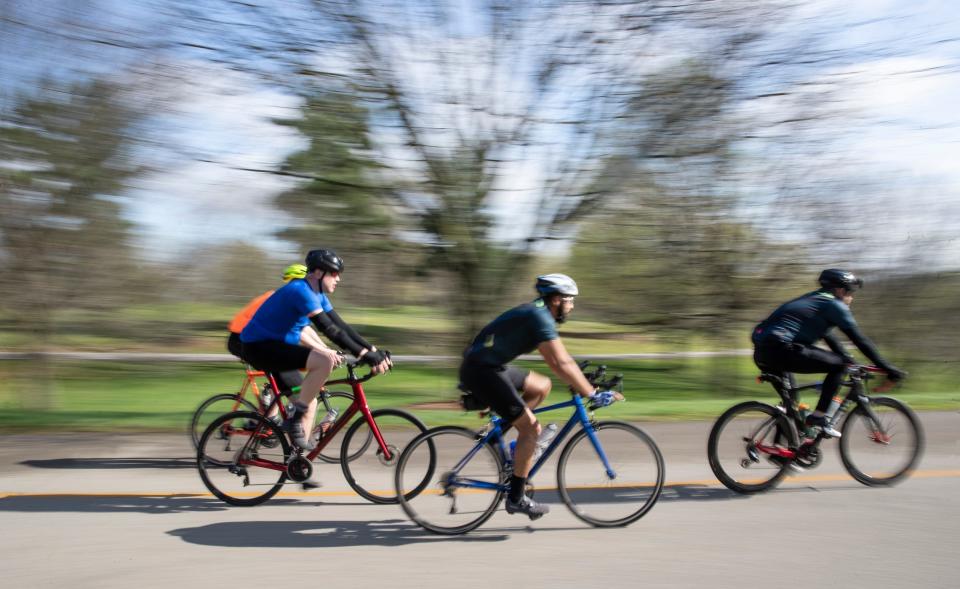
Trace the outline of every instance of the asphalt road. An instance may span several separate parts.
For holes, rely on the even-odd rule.
[[[721,487],[706,465],[705,448],[710,422],[639,424],[655,438],[666,459],[668,487],[651,513],[627,528],[594,529],[576,519],[557,501],[548,516],[535,522],[500,511],[478,531],[459,537],[439,537],[408,523],[399,507],[370,505],[350,492],[337,465],[318,465],[323,488],[307,494],[292,486],[261,507],[233,508],[207,494],[197,475],[186,436],[159,435],[51,434],[0,436],[0,552],[5,587],[210,587],[303,584],[327,587],[434,587],[503,585],[540,587],[749,587],[785,585],[831,587],[958,587],[960,581],[960,413],[923,413],[928,448],[913,478],[893,488],[867,488],[846,476],[831,446],[820,468],[789,478],[776,490],[747,498]],[[546,489],[555,483],[552,463],[536,483]]]

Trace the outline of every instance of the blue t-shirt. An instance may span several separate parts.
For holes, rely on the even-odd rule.
[[[499,366],[507,364],[521,354],[528,353],[535,349],[540,343],[559,338],[555,320],[541,298],[531,303],[524,304],[506,311],[481,330],[464,353],[464,359],[481,366]]]
[[[294,279],[279,289],[263,303],[240,334],[241,341],[245,343],[264,341],[280,341],[298,346],[302,329],[310,323],[308,316],[318,310],[329,313],[333,308],[325,294],[314,292],[307,281],[302,279]]]

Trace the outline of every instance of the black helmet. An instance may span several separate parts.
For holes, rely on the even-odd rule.
[[[307,271],[311,272],[316,269],[320,269],[326,272],[342,272],[344,265],[342,259],[333,250],[325,249],[317,249],[309,251],[305,259],[305,263],[307,267]]]
[[[863,280],[852,273],[841,269],[827,269],[822,271],[819,277],[819,284],[825,288],[844,288],[852,291],[863,287]]]

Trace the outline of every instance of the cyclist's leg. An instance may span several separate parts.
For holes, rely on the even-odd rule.
[[[809,346],[794,345],[791,353],[785,360],[786,370],[799,373],[826,373],[823,383],[819,400],[814,415],[823,415],[837,392],[843,376],[845,361],[842,356],[831,351]]]
[[[507,372],[508,376],[511,377],[512,382],[516,383],[516,376],[518,373],[523,375],[520,381],[519,391],[522,391],[522,398],[528,407],[532,409],[537,407],[546,399],[550,392],[552,387],[552,380],[544,375],[531,371],[526,371],[513,367],[508,367]]]
[[[310,349],[305,366],[307,373],[303,380],[296,405],[299,412],[303,413],[301,424],[305,431],[309,432],[315,419],[317,407],[317,396],[334,368],[333,362],[329,356]]]

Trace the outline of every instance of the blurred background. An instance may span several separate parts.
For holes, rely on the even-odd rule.
[[[51,0],[44,2],[0,1],[0,375],[0,427],[181,428],[196,405],[210,394],[235,390],[244,375],[225,354],[226,323],[249,299],[280,284],[280,271],[313,247],[333,247],[346,259],[346,272],[332,302],[363,335],[396,354],[456,356],[477,328],[507,308],[533,298],[533,278],[541,272],[567,272],[581,285],[576,312],[560,332],[575,355],[661,354],[606,362],[627,375],[628,402],[615,409],[632,418],[714,417],[735,398],[771,394],[757,383],[748,350],[750,328],[786,299],[813,289],[820,269],[838,266],[864,275],[866,286],[852,307],[865,332],[911,377],[898,394],[918,408],[957,408],[960,346],[960,175],[956,155],[960,132],[960,7],[945,1],[861,0],[646,2],[589,1]],[[416,405],[455,399],[455,360],[405,364],[369,385],[372,406]],[[62,352],[139,352],[137,360],[72,358]],[[445,422],[465,417],[423,409],[427,421]],[[195,355],[176,363],[167,353]]]

